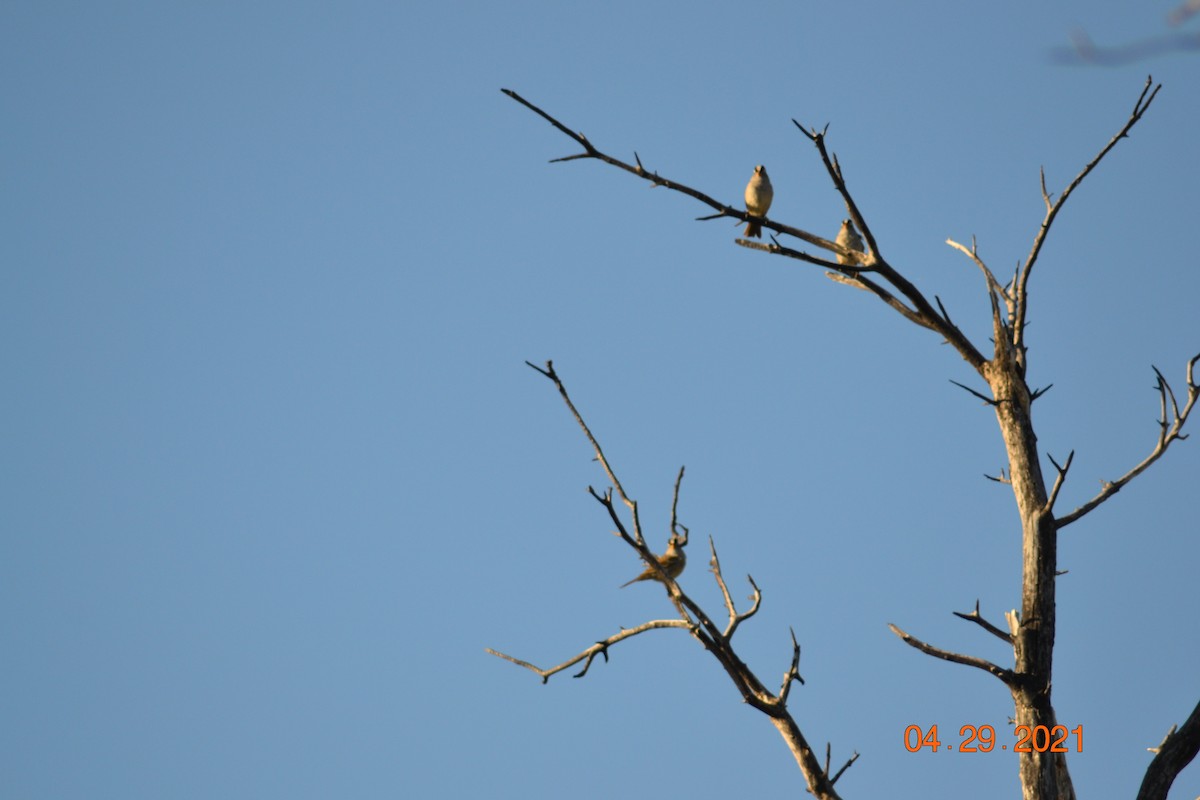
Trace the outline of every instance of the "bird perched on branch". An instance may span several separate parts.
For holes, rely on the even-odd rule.
[[[773,188],[764,166],[758,164],[745,190],[745,198],[746,210],[751,216],[764,217],[769,209],[773,199]],[[748,237],[761,238],[762,232],[761,225],[755,221],[749,221],[743,234]]]
[[[835,240],[836,243],[851,250],[863,252],[863,242],[850,219],[844,219],[841,228]],[[838,263],[844,265],[854,265],[860,263],[858,258],[843,255],[839,253],[837,257]]]
[[[670,579],[676,579],[683,571],[686,563],[686,556],[679,544],[678,538],[673,535],[669,539],[667,551],[656,559]],[[648,580],[658,581],[666,584],[661,575],[654,567],[647,565],[646,569],[636,577],[621,586],[623,588],[633,583]]]

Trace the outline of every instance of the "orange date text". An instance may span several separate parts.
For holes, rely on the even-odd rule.
[[[904,732],[904,746],[907,751],[915,753],[925,749],[936,752],[940,749],[968,753],[993,752],[997,745],[995,730],[991,725],[964,725],[959,729],[959,741],[943,743],[939,738],[938,725],[934,724],[925,729],[917,725],[909,725]],[[1083,735],[1082,724],[1071,730],[1061,724],[1050,727],[1040,725],[1036,726],[1017,725],[1014,729],[1015,740],[1011,747],[1007,744],[1000,744],[999,750],[1020,753],[1068,753],[1074,746],[1074,752],[1081,753],[1083,746]]]

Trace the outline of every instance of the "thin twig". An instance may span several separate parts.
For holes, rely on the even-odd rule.
[[[1056,520],[1059,530],[1084,516],[1120,490],[1125,485],[1162,457],[1174,441],[1189,438],[1182,430],[1200,395],[1200,387],[1195,380],[1195,367],[1200,358],[1198,354],[1189,361],[1186,369],[1187,401],[1181,410],[1175,402],[1174,394],[1169,385],[1159,372],[1155,369],[1158,380],[1157,390],[1160,395],[1161,416],[1158,422],[1160,429],[1155,447],[1143,460],[1115,481],[1105,482],[1101,491],[1090,500],[1070,513]],[[1167,401],[1168,395],[1171,399],[1173,418],[1169,421],[1167,417]]]
[[[1047,456],[1057,471],[1057,475],[1051,492],[1045,504],[1044,508],[1047,513],[1052,512],[1054,506],[1069,469],[1072,463],[1075,451],[1071,450],[1066,460],[1065,464],[1060,466],[1054,458],[1047,453]]]
[[[552,160],[551,163],[589,158],[598,160],[621,169],[647,181],[656,186],[662,186],[689,196],[714,209],[718,213],[698,218],[702,220],[730,218],[748,222],[752,219],[748,212],[720,202],[705,193],[645,169],[635,152],[635,166],[600,151],[581,133],[576,133],[546,112],[509,89],[500,89],[503,93],[534,112],[549,122],[557,129],[585,148],[583,153]],[[833,242],[797,228],[773,221],[765,217],[752,218],[764,228],[794,236],[817,246],[837,252],[845,250]]]
[[[888,628],[907,644],[931,656],[952,662],[977,668],[990,673],[1010,687],[1016,684],[1017,676],[1011,671],[1000,667],[984,659],[946,651],[928,644],[912,636],[893,624],[889,623]]]
[[[1053,203],[1046,189],[1044,168],[1041,173],[1042,194],[1047,210],[1024,265],[1020,270],[1013,297],[1016,305],[1013,326],[1013,344],[1019,353],[1024,349],[1024,332],[1028,306],[1028,281],[1034,265],[1040,253],[1051,226],[1065,203],[1072,193],[1121,139],[1126,138],[1131,130],[1147,111],[1162,85],[1153,85],[1152,77],[1148,76],[1143,89],[1129,117],[1122,127],[1074,179]]]
[[[980,613],[979,606],[979,601],[977,598],[973,612],[968,613],[956,612],[951,612],[956,616],[960,618],[977,624],[997,637],[1010,644],[1013,644],[1013,637],[984,619]]]
[[[830,779],[830,784],[836,784],[837,781],[847,769],[851,767],[858,759],[860,755],[856,750],[847,761]]]
[[[615,474],[598,441],[586,424],[570,397],[565,386],[554,369],[552,360],[547,360],[545,370],[528,361],[524,363],[552,381],[594,449],[597,458],[624,503],[630,510],[633,522],[633,538],[645,548],[645,542],[641,529],[636,500],[630,499]]]
[[[785,673],[777,696],[781,704],[786,704],[790,691],[793,682],[798,682],[803,686],[805,682],[798,669],[801,652],[800,646],[795,636],[794,630],[789,626],[793,650],[791,661],[788,669]]]
[[[859,278],[862,270],[875,269],[912,304],[913,310],[908,308],[877,286],[873,287],[863,279],[864,285],[911,320],[942,335],[976,370],[980,370],[986,360],[961,331],[939,318],[926,299],[912,284],[878,256],[878,246],[871,231],[846,188],[840,165],[827,151],[824,144],[824,133],[810,133],[796,123],[805,134],[816,143],[828,171],[846,202],[851,218],[866,238],[870,251],[867,255],[867,262],[850,271],[832,262],[823,262],[831,269],[843,272],[853,278]],[[650,182],[690,196],[713,209],[717,213],[700,219],[713,219],[727,217],[749,222],[751,217],[747,212],[719,202],[705,193],[646,170],[635,154],[636,166],[617,159],[599,150],[581,133],[576,133],[547,113],[511,90],[501,89],[503,93],[533,111],[584,148],[584,152],[558,160],[593,158],[621,169]],[[761,217],[754,217],[755,221],[765,228],[790,235],[831,252],[848,255],[849,251],[834,242],[806,231]],[[783,251],[769,250],[779,255]]]
[[[686,546],[690,532],[687,526],[678,523],[677,510],[681,484],[684,474],[685,468],[682,464],[674,486],[671,510],[671,520],[670,527],[671,533],[677,537],[681,546]]]
[[[987,396],[959,382],[949,379],[951,383],[984,401],[987,405],[995,406],[999,405],[1003,400],[998,400]]]
[[[549,677],[582,661],[586,661],[583,670],[572,677],[580,678],[585,675],[596,655],[602,655],[607,662],[607,651],[610,646],[631,637],[650,630],[666,628],[690,628],[692,624],[685,620],[671,619],[649,621],[633,628],[623,630],[619,633],[600,641],[559,665],[546,669],[540,668],[530,663],[490,648],[485,648],[486,652],[532,671],[541,676],[544,685],[548,681]]]

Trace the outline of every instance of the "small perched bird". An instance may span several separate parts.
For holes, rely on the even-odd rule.
[[[759,217],[765,216],[773,200],[773,188],[764,166],[758,164],[745,190],[745,202],[747,212],[751,215]],[[743,234],[748,237],[761,238],[762,232],[761,226],[758,222],[749,221]]]
[[[669,540],[668,547],[665,553],[655,557],[671,580],[676,578],[683,572],[686,562],[686,555],[679,545],[677,537],[672,535]],[[665,583],[658,571],[648,564],[646,568],[641,574],[619,587],[623,588],[633,583],[648,580],[653,580]]]
[[[836,243],[851,250],[863,252],[863,241],[855,229],[851,220],[845,219],[842,223],[841,228],[835,240]],[[839,253],[836,258],[839,264],[848,265],[859,264],[859,259],[852,257],[846,256]]]

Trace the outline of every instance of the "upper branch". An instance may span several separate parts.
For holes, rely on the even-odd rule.
[[[825,132],[810,131],[794,119],[796,126],[817,148],[823,163],[837,190],[842,196],[852,220],[860,230],[871,252],[867,256],[866,266],[871,267],[879,276],[893,285],[911,304],[911,310],[921,321],[913,320],[911,316],[905,314],[910,320],[943,336],[974,369],[980,371],[986,359],[961,330],[946,317],[938,313],[918,289],[886,261],[879,251],[877,242],[870,228],[864,220],[845,183],[840,165],[835,156],[831,156],[825,146]],[[861,281],[861,277],[838,265],[837,269]]]
[[[1105,501],[1161,457],[1175,440],[1187,439],[1187,435],[1181,432],[1200,395],[1200,386],[1196,382],[1195,367],[1200,358],[1198,354],[1188,362],[1186,371],[1187,393],[1187,403],[1180,409],[1170,385],[1156,368],[1157,390],[1160,395],[1161,416],[1158,421],[1160,429],[1157,442],[1150,454],[1124,475],[1112,482],[1105,482],[1101,491],[1089,501],[1072,512],[1056,520],[1056,525],[1060,529],[1077,520]],[[1172,418],[1168,421],[1168,397]]]
[[[805,255],[801,258],[839,271],[860,282],[909,319],[940,334],[958,350],[965,360],[978,370],[986,360],[957,327],[941,316],[915,287],[879,256],[877,242],[845,185],[836,157],[831,157],[824,147],[823,134],[804,132],[815,142],[835,184],[845,200],[853,220],[862,232],[871,251],[865,264],[849,268]],[[555,118],[511,90],[501,89],[503,93],[533,111],[580,145],[584,152],[562,158],[555,161],[593,158],[621,169],[652,183],[690,196],[713,209],[716,213],[699,219],[705,220],[726,217],[749,222],[751,217],[747,212],[720,202],[705,193],[646,170],[635,153],[636,166],[599,151],[582,133],[574,132]],[[755,219],[763,227],[798,238],[820,248],[844,255],[850,255],[847,249],[837,243],[798,228],[773,221],[764,217]],[[881,287],[868,283],[860,274],[866,271],[877,272],[897,289],[915,308],[909,309]]]
[[[634,537],[638,543],[645,547],[644,538],[641,531],[636,501],[628,497],[605,456],[600,445],[586,424],[571,400],[561,380],[553,368],[552,361],[547,360],[545,370],[526,360],[526,364],[549,379],[553,382],[588,439],[596,453],[597,458],[625,504],[630,510],[633,519]]]
[[[1153,85],[1152,78],[1148,76],[1144,87],[1128,119],[1122,127],[1064,190],[1057,200],[1052,202],[1046,189],[1044,169],[1041,174],[1041,188],[1044,202],[1047,210],[1027,259],[1020,269],[1014,290],[1016,307],[1016,312],[1013,324],[1013,345],[1019,353],[1023,350],[1024,333],[1028,302],[1027,288],[1030,275],[1051,226],[1069,196],[1121,139],[1127,137],[1133,126],[1142,118],[1160,89],[1162,84]]]
[[[661,186],[688,195],[713,208],[717,214],[701,218],[705,220],[727,217],[749,222],[751,217],[746,212],[721,203],[705,193],[646,170],[635,153],[636,166],[604,153],[591,144],[582,133],[576,133],[549,114],[509,89],[500,89],[503,93],[531,110],[548,121],[556,128],[585,148],[583,153],[552,160],[552,162],[589,158],[593,158],[619,168],[650,182],[654,185]],[[755,217],[763,227],[793,235],[819,245],[825,240],[794,228],[770,221],[764,217]]]

